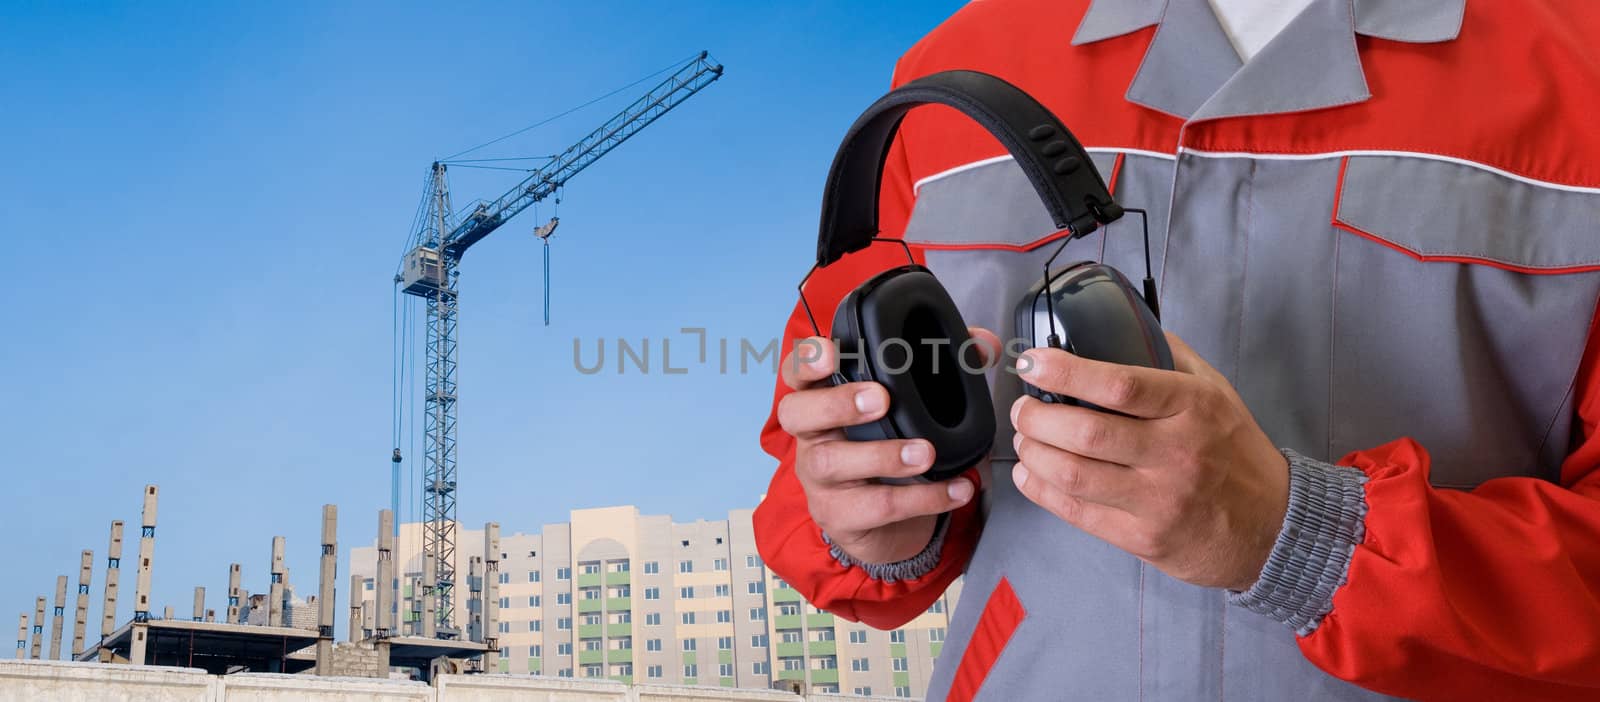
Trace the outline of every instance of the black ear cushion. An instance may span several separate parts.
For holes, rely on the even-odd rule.
[[[932,274],[921,266],[907,266],[881,274],[848,295],[835,317],[834,334],[855,357],[841,359],[841,371],[847,380],[872,380],[884,385],[890,397],[890,409],[883,420],[846,431],[855,440],[924,438],[932,443],[936,457],[933,467],[923,475],[932,481],[951,478],[978,462],[992,447],[995,429],[993,405],[977,349],[953,300]]]

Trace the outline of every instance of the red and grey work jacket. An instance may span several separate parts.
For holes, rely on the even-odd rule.
[[[963,571],[965,585],[929,689],[930,700],[1368,700],[1390,695],[1431,699],[1600,700],[1600,338],[1594,331],[1600,288],[1600,3],[1583,0],[1318,0],[1244,66],[1204,0],[986,0],[972,2],[910,50],[896,66],[896,85],[939,70],[972,69],[996,74],[1037,96],[1081,137],[1122,204],[1148,209],[1165,324],[1231,380],[1271,439],[1292,452],[1290,514],[1260,583],[1242,595],[1186,585],[1068,525],[1019,496],[1008,477],[1014,458],[1006,412],[1021,389],[1013,373],[991,373],[1000,430],[983,498],[949,516],[946,529],[918,560],[865,568],[823,541],[793,470],[794,440],[769,418],[761,442],[781,463],[754,521],[765,561],[818,607],[882,628],[898,626],[924,610]],[[946,108],[919,108],[905,120],[883,182],[883,232],[904,238],[951,292],[967,322],[1011,338],[1010,314],[1060,236],[1019,169],[991,137]],[[904,261],[899,247],[871,247],[814,276],[806,292],[824,330],[839,298],[874,273]],[[1137,220],[1128,218],[1070,245],[1061,260],[1103,259],[1137,278],[1145,266]],[[785,349],[811,329],[798,311],[787,324]]]

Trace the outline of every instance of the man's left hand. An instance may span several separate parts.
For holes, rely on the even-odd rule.
[[[1021,397],[1010,409],[1018,457],[1012,478],[1023,495],[1061,518],[1181,580],[1200,586],[1246,590],[1257,580],[1283,522],[1288,500],[1288,463],[1258,425],[1230,383],[1175,335],[1168,334],[1177,371],[1168,371],[1093,361],[1056,349],[1030,349],[1018,365],[1023,380],[1031,385],[1127,415]]]

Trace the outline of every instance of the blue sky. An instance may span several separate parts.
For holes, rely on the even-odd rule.
[[[248,590],[265,588],[271,536],[286,535],[293,579],[304,593],[314,589],[320,504],[340,505],[342,546],[369,543],[390,491],[392,276],[430,161],[582,103],[704,47],[727,66],[727,76],[576,178],[566,190],[553,249],[553,326],[542,327],[540,251],[529,231],[554,211],[528,212],[468,252],[461,270],[460,517],[469,525],[497,519],[507,531],[532,531],[576,508],[630,503],[686,521],[753,505],[773,467],[755,441],[770,398],[770,374],[722,375],[704,366],[676,375],[607,372],[587,376],[573,369],[573,338],[591,355],[597,341],[674,339],[674,366],[691,341],[677,330],[704,326],[711,339],[769,339],[779,332],[812,249],[822,179],[839,136],[860,109],[887,88],[893,59],[962,3],[922,0],[915,2],[468,3],[446,8],[422,3],[11,4],[0,13],[0,225],[9,295],[0,363],[7,577],[0,579],[0,612],[29,610],[60,573],[75,576],[79,550],[96,551],[90,634],[95,633],[109,520],[127,521],[131,564],[143,484],[162,486],[153,600],[187,616],[193,586],[207,585],[211,607],[224,607],[227,563],[241,561]],[[644,86],[473,156],[517,156],[558,152],[642,91]],[[513,173],[451,171],[455,202],[498,195],[516,181]],[[119,616],[131,615],[131,574]]]

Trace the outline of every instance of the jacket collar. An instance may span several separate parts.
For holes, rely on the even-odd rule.
[[[1242,64],[1206,0],[1094,0],[1077,28],[1072,44],[1083,45],[1127,34],[1153,25],[1158,27],[1126,96],[1130,101],[1188,120],[1301,111],[1361,102],[1371,98],[1354,39],[1357,34],[1397,41],[1425,43],[1452,41],[1460,31],[1466,0],[1316,0],[1247,64]]]

